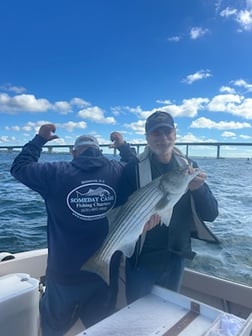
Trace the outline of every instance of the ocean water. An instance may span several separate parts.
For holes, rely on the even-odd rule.
[[[199,167],[207,173],[208,177],[207,181],[219,203],[219,217],[212,223],[207,223],[209,227],[221,241],[221,245],[215,245],[193,240],[193,249],[198,253],[193,261],[188,262],[187,266],[198,271],[252,286],[252,166],[252,160],[240,159],[234,159],[196,158]],[[1,152],[0,158],[0,252],[5,251],[13,253],[47,247],[46,228],[46,214],[43,200],[40,196],[17,181],[10,175],[9,170],[16,153],[5,153]],[[40,159],[48,161],[71,160],[71,156],[67,154],[53,154],[43,153]]]

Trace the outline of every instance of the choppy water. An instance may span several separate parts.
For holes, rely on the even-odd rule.
[[[211,159],[201,158],[196,160],[201,168],[208,174],[208,182],[219,203],[219,216],[214,223],[207,224],[222,242],[220,246],[194,241],[193,246],[198,255],[187,265],[198,271],[232,280],[252,286],[252,167],[252,160],[247,162],[246,159]],[[12,177],[9,172],[10,166],[16,154],[12,153],[0,153],[0,251],[17,252],[47,247],[46,232],[46,214],[43,201],[39,195],[21,184]],[[72,156],[65,154],[42,154],[41,160],[70,160]]]

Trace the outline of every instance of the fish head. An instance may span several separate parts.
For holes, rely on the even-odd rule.
[[[190,165],[187,164],[187,165],[173,169],[168,172],[161,177],[160,182],[160,189],[165,193],[174,193],[185,192],[190,182],[200,173],[200,169],[198,168],[194,168]]]

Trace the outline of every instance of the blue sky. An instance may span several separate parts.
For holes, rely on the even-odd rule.
[[[77,136],[88,133],[97,136],[101,143],[109,143],[109,133],[115,130],[122,132],[126,140],[137,143],[145,141],[144,123],[147,116],[158,109],[171,113],[177,124],[177,141],[205,142],[209,141],[252,142],[252,0],[217,1],[213,0],[39,0],[6,0],[0,2],[0,145],[22,145],[34,136],[40,125],[46,122],[55,122],[60,139],[53,141],[59,144],[72,144]]]

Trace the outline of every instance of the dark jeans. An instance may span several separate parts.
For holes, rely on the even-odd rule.
[[[112,312],[110,292],[107,285],[105,283],[101,278],[94,274],[93,278],[89,281],[85,283],[68,286],[55,283],[55,282],[47,279],[45,292],[41,298],[40,303],[41,325],[43,336],[61,336],[74,325],[78,318],[80,318],[84,325],[88,327],[104,318]]]
[[[44,336],[62,336],[66,332],[74,325],[79,317],[86,328],[98,322],[114,312],[116,306],[118,290],[118,284],[119,270],[121,259],[121,252],[118,252],[112,257],[110,265],[110,283],[109,287],[97,274],[87,272],[82,283],[73,285],[62,285],[46,278],[46,289],[40,300],[40,310],[42,334]]]
[[[184,258],[176,254],[169,253],[166,260],[166,269],[164,272],[160,271],[147,269],[140,265],[136,267],[131,264],[130,261],[126,260],[126,296],[128,304],[136,300],[141,297],[146,295],[150,293],[153,286],[155,284],[159,285],[174,291],[179,291],[180,289],[184,271],[184,266],[185,262]]]

